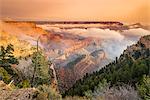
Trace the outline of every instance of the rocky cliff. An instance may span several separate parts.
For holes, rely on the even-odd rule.
[[[62,92],[66,90],[72,86],[76,81],[83,77],[86,73],[90,73],[97,70],[101,68],[113,60],[125,49],[128,44],[134,43],[137,39],[135,32],[139,31],[139,29],[137,31],[136,29],[128,31],[129,28],[136,28],[140,25],[131,25],[137,27],[126,26],[121,23],[117,22],[112,22],[90,23],[58,23],[58,25],[54,23],[43,23],[35,22],[37,23],[31,22],[17,22],[11,21],[13,22],[2,22],[0,25],[0,45],[7,45],[11,42],[14,46],[15,50],[14,54],[18,57],[23,56],[28,57],[36,50],[37,40],[39,44],[40,48],[44,53],[47,58],[53,63],[52,69],[56,71],[55,79],[57,79],[56,85],[58,83],[59,88]],[[19,61],[24,65],[19,65],[22,67],[21,70],[28,67],[31,62],[32,61]],[[140,29],[144,34],[149,34],[149,32],[143,29]],[[125,30],[125,33],[119,31]],[[138,36],[142,36],[139,33]],[[30,74],[24,74],[29,76]],[[29,72],[24,71],[27,73]],[[132,35],[133,32],[133,37]],[[145,40],[140,40],[143,41]]]
[[[84,96],[86,92],[90,91],[93,92],[94,92],[94,90],[97,94],[97,91],[95,91],[98,88],[100,88],[100,91],[103,86],[99,84],[103,84],[103,80],[107,80],[106,82],[110,84],[111,85],[107,88],[123,86],[126,84],[126,85],[130,85],[136,89],[138,89],[137,85],[140,84],[141,80],[142,80],[143,76],[150,76],[150,35],[146,35],[148,36],[141,37],[139,41],[135,44],[130,46],[125,50],[124,51],[120,57],[113,62],[110,63],[98,71],[94,72],[95,73],[85,75],[83,79],[78,81],[74,84],[72,88],[71,88],[63,94],[72,96],[77,95]],[[145,95],[148,97],[149,97],[147,94]],[[148,82],[147,85],[149,84]],[[143,90],[143,87],[142,88]],[[148,90],[148,87],[147,88]]]

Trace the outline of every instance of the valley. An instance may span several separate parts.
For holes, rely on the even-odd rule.
[[[60,92],[63,93],[70,88],[75,84],[77,80],[82,79],[86,73],[91,73],[95,71],[99,70],[120,56],[127,47],[128,46],[133,44],[137,42],[140,37],[146,35],[150,34],[150,31],[140,24],[126,25],[122,23],[118,22],[15,22],[9,21],[11,22],[1,22],[0,31],[0,44],[5,46],[11,43],[11,44],[15,46],[14,55],[20,59],[24,58],[28,60],[22,60],[18,61],[23,63],[22,68],[19,69],[26,75],[30,75],[30,71],[28,74],[26,73],[30,67],[31,62],[30,57],[36,49],[38,40],[39,49],[43,51],[45,56],[52,64],[51,68],[55,73],[54,77],[57,85]],[[18,67],[21,65],[17,66]]]

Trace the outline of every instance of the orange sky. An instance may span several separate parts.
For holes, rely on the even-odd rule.
[[[11,18],[17,20],[68,20],[66,21],[73,20],[79,20],[98,21],[102,21],[113,20],[131,23],[138,22],[146,23],[150,23],[150,0],[0,0],[0,14],[1,18]]]

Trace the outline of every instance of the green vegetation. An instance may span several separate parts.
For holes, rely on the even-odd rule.
[[[107,83],[107,79],[106,81],[105,79],[101,81],[98,85],[98,86],[95,87],[94,92],[93,92],[90,90],[89,90],[85,92],[84,91],[84,95],[88,98],[92,99],[93,97],[97,96],[97,92],[100,98],[101,96],[101,99],[103,95],[106,90],[109,86],[109,83]]]
[[[79,57],[72,61],[67,64],[66,67],[73,68],[73,66],[77,64],[79,62],[87,56],[85,55],[80,55]]]
[[[83,79],[78,80],[73,86],[73,87],[68,90],[63,94],[61,95],[63,96],[65,100],[85,100],[89,99],[102,100],[105,98],[114,100],[117,98],[120,100],[124,99],[129,100],[129,99],[134,100],[138,100],[140,94],[140,98],[144,99],[145,100],[149,100],[150,98],[150,49],[146,42],[146,45],[140,41],[137,44],[130,47],[126,50],[124,52],[121,56],[111,63],[107,65],[103,68],[91,74],[86,74],[83,78]],[[26,77],[23,76],[23,70],[22,72],[13,67],[12,65],[15,65],[19,63],[18,59],[14,57],[13,52],[14,50],[13,45],[9,44],[6,48],[2,46],[1,45],[0,52],[0,76],[5,83],[9,83],[11,80],[15,80],[13,82],[15,89],[20,88],[26,88],[35,87],[36,89],[36,94],[32,97],[38,100],[61,100],[62,98],[60,94],[51,85],[51,79],[53,76],[52,71],[50,68],[49,63],[46,58],[43,54],[41,50],[38,50],[28,57],[26,59],[27,62],[29,58],[31,62],[32,61],[29,65],[31,69],[26,71],[32,71],[30,72],[34,75],[30,75]],[[68,64],[67,66],[71,66],[76,64],[84,58],[85,58],[85,55],[83,55]],[[149,41],[150,37],[150,36],[144,36],[145,41]],[[35,91],[34,88],[31,88],[32,91]],[[17,90],[22,91],[25,89],[19,90],[20,89]],[[6,87],[7,89],[7,84]],[[112,94],[109,93],[114,93]]]
[[[10,81],[11,76],[10,76],[6,70],[2,67],[0,67],[0,76],[4,79],[2,80],[6,83],[9,83]]]
[[[47,85],[43,84],[45,85],[40,85],[36,88],[38,88],[39,91],[40,89],[41,95],[42,93],[45,97],[44,98],[48,98],[48,100],[61,100],[61,96],[56,90],[51,87],[52,86]],[[43,96],[38,98],[40,98],[40,100],[45,100],[43,98]]]
[[[40,51],[33,53],[32,58],[32,67],[34,67],[34,70],[32,80],[31,82],[33,86],[37,86],[43,84],[50,84],[50,81],[52,76],[51,75],[52,71],[49,67],[48,62],[44,56],[41,51]]]
[[[144,75],[141,81],[138,85],[137,87],[138,87],[139,94],[141,95],[142,99],[147,100],[149,100],[150,98],[150,76],[146,76]]]
[[[64,93],[63,96],[70,95],[68,96],[73,96],[77,95],[80,96],[84,96],[92,92],[94,92],[96,87],[101,83],[103,83],[103,80],[107,80],[108,83],[110,83],[110,88],[116,86],[114,87],[119,87],[123,85],[123,84],[127,84],[132,86],[137,89],[136,84],[138,84],[143,77],[143,75],[149,76],[150,74],[150,58],[149,53],[150,55],[150,49],[145,47],[143,43],[137,42],[139,43],[135,46],[139,48],[137,49],[132,48],[134,47],[130,47],[131,50],[131,48],[133,49],[131,52],[127,50],[121,55],[119,59],[116,58],[116,61],[113,62],[105,66],[105,67],[98,71],[93,73],[94,74],[86,74],[82,80],[78,80],[74,86]],[[139,89],[141,96],[146,93],[149,93],[147,89],[148,87],[144,86],[145,87],[146,87],[146,91],[147,92],[143,93],[145,90]],[[147,39],[149,36],[145,37],[143,37]],[[143,87],[143,85],[139,85],[141,86]]]
[[[40,100],[47,100],[47,97],[49,100],[54,99],[60,99],[61,97],[61,95],[59,94],[51,88],[51,78],[53,77],[52,70],[50,68],[49,63],[46,58],[43,54],[42,51],[38,50],[39,51],[35,52],[27,58],[26,59],[27,62],[27,59],[31,59],[32,63],[30,66],[30,69],[27,71],[31,71],[33,74],[33,76],[24,77],[23,73],[16,68],[14,67],[13,69],[12,65],[20,64],[17,58],[15,58],[13,54],[14,50],[13,45],[9,44],[6,48],[2,46],[1,45],[0,52],[0,76],[4,82],[8,84],[11,81],[13,82],[14,86],[15,89],[22,88],[30,88],[32,86],[36,87],[38,91],[36,96],[35,97]],[[23,90],[19,90],[17,91],[21,91]],[[30,70],[33,69],[35,70]],[[11,86],[10,88],[12,89]],[[17,67],[19,67],[18,65]],[[14,81],[12,81],[13,79]]]
[[[0,66],[4,68],[8,73],[12,75],[16,73],[12,70],[11,65],[14,64],[18,64],[19,63],[17,59],[14,57],[13,52],[14,50],[13,45],[9,44],[6,48],[3,46],[0,47]]]
[[[0,47],[0,76],[3,78],[4,82],[8,83],[9,82],[10,82],[11,77],[17,77],[17,75],[15,71],[15,70],[12,69],[12,65],[18,64],[19,63],[17,59],[17,58],[14,57],[13,52],[14,50],[13,45],[9,44],[6,48],[3,46]]]
[[[17,86],[17,87],[22,88],[27,88],[31,87],[29,80],[24,80],[20,82]]]

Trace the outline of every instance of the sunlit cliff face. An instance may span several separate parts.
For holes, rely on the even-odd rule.
[[[89,45],[93,40],[95,43],[99,43],[97,47],[96,46],[92,48],[93,50],[97,48],[98,47],[100,49],[104,49],[109,58],[114,59],[115,57],[120,55],[127,46],[137,42],[136,41],[142,36],[145,35],[150,34],[150,32],[149,31],[142,28],[139,28],[143,26],[133,25],[134,26],[130,25],[129,26],[129,27],[124,29],[122,25],[121,26],[117,24],[110,25],[104,24],[106,25],[100,24],[86,24],[88,25],[82,24],[84,25],[80,24],[44,24],[42,25],[38,25],[38,26],[43,28],[44,29],[54,33],[62,36],[67,37],[67,35],[71,35],[69,37],[71,40],[72,36],[74,37],[79,36],[76,38],[80,38],[85,41],[77,40],[81,42],[80,46],[83,42],[87,43]],[[74,48],[78,48],[78,44],[77,44],[73,44],[69,46],[67,50],[74,51]],[[72,41],[70,40],[70,42],[65,42],[63,47]],[[82,45],[79,49],[87,47],[86,46],[85,44],[83,47]],[[113,27],[116,30],[109,30]],[[59,42],[63,44],[63,41],[61,41]],[[128,25],[125,25],[126,28]],[[83,39],[87,39],[86,41]],[[58,48],[60,48],[59,45]],[[123,31],[120,31],[121,30]]]
[[[14,46],[14,50],[13,54],[17,57],[25,57],[31,55],[32,55],[32,54],[35,50],[36,49],[32,47],[30,43],[26,41],[20,40],[15,36],[9,34],[3,31],[4,32],[0,32],[0,46],[8,47],[7,46],[7,45],[12,44]]]
[[[64,54],[58,57],[58,58],[54,60],[55,65],[56,64],[55,68],[57,68],[56,72],[60,83],[59,82],[59,87],[60,91],[65,91],[63,90],[67,89],[73,85],[76,81],[77,80],[83,77],[86,73],[90,73],[93,71],[100,69],[107,64],[112,61],[116,59],[115,58],[120,56],[120,55],[127,47],[128,46],[137,42],[140,37],[144,35],[150,34],[150,31],[143,29],[141,25],[140,24],[130,25],[126,25],[125,24],[126,28],[123,28],[124,25],[107,25],[97,25],[91,24],[85,25],[79,24],[45,24],[41,25],[37,25],[50,32],[52,32],[55,34],[59,34],[63,39],[59,41],[59,43],[64,45],[59,45],[55,44],[56,48],[54,50],[55,54],[59,52],[59,50],[66,51],[66,52],[61,53]],[[52,52],[50,53],[49,56],[50,58],[54,57]],[[70,42],[75,41],[71,45],[67,46]],[[51,42],[49,42],[49,49],[51,49]],[[68,40],[69,41],[65,42],[62,40],[65,40],[68,39]],[[62,50],[61,47],[62,47],[66,48]],[[85,57],[82,56],[84,55]]]
[[[56,54],[58,56],[60,54],[57,54],[58,52],[65,53],[71,53],[77,50],[84,48],[84,49],[93,42],[98,43],[96,48],[94,47],[89,47],[87,48],[92,48],[89,52],[98,48],[100,49],[104,49],[109,58],[114,59],[115,57],[120,55],[127,46],[132,44],[136,42],[140,37],[141,36],[149,34],[149,31],[145,30],[141,28],[130,29],[126,29],[122,31],[118,31],[107,29],[101,29],[97,27],[103,27],[103,25],[98,26],[99,24],[95,26],[94,24],[86,24],[88,25],[82,24],[77,24],[73,25],[69,24],[70,25],[66,26],[66,24],[57,25],[49,25],[45,24],[41,25],[37,25],[32,23],[19,22],[21,23],[2,23],[1,26],[1,44],[6,42],[6,44],[11,43],[15,44],[16,43],[20,45],[20,48],[24,48],[23,45],[28,45],[25,47],[29,48],[27,50],[33,46],[31,45],[35,46],[38,38],[40,37],[40,44],[39,42],[40,47],[46,50],[48,55],[55,58]],[[113,24],[114,25],[104,25],[104,27],[109,28],[108,26],[113,27],[117,27],[118,29],[119,30],[120,26],[116,24],[117,25]],[[61,27],[69,27],[71,27],[67,29]],[[53,51],[54,55],[50,53]],[[85,27],[85,26],[90,28],[84,28]],[[47,31],[43,30],[46,29]],[[84,27],[83,28],[79,28],[82,27]],[[56,50],[57,52],[54,51]]]
[[[150,31],[142,28],[142,25],[138,24],[134,25],[130,25],[116,24],[111,25],[107,23],[104,25],[88,25],[90,24],[84,25],[68,25],[64,24],[59,25],[39,24],[20,22],[3,22],[0,27],[0,45],[6,46],[10,43],[14,45],[15,50],[14,54],[18,57],[25,57],[26,55],[29,60],[29,55],[36,51],[37,40],[39,39],[39,46],[43,52],[52,63],[54,68],[56,69],[56,73],[59,80],[59,88],[63,90],[67,89],[73,85],[77,80],[83,77],[86,73],[90,73],[99,69],[100,69],[113,60],[117,57],[119,57],[122,52],[130,45],[136,43],[141,36],[145,35],[150,34]],[[28,66],[29,64],[21,66]]]
[[[9,23],[1,22],[0,25],[0,46],[4,46],[5,47],[9,44],[10,44],[14,45],[14,55],[17,57],[25,57],[31,55],[32,55],[32,53],[36,50],[34,46],[36,44],[36,40],[39,34],[45,34],[46,32],[40,28],[36,28],[35,24],[29,23]]]

